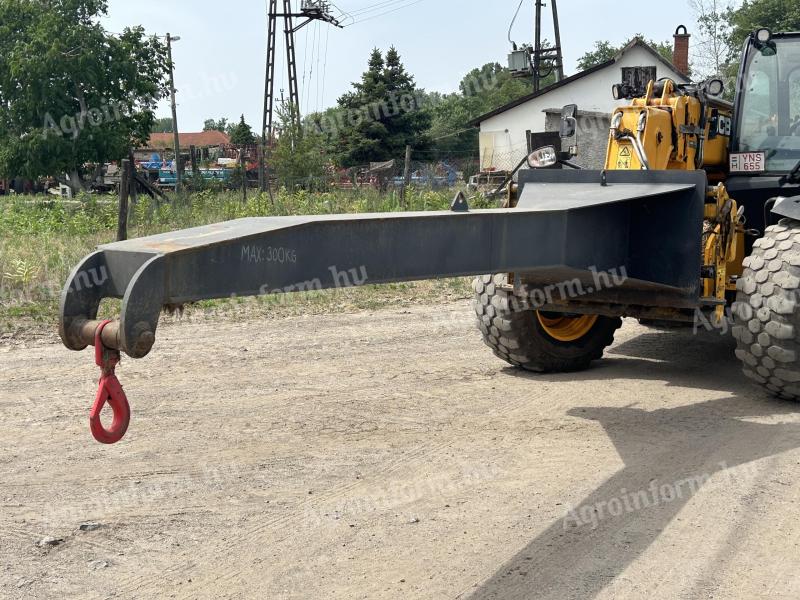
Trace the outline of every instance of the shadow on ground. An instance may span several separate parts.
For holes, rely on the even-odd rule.
[[[654,542],[708,478],[735,467],[800,447],[800,425],[791,418],[800,408],[797,404],[772,399],[742,377],[731,339],[718,336],[693,336],[690,331],[663,333],[654,330],[612,348],[606,361],[584,373],[543,377],[509,369],[508,375],[541,381],[604,381],[627,378],[661,380],[670,385],[725,392],[725,397],[679,407],[651,410],[636,408],[637,397],[620,399],[619,406],[570,409],[570,416],[598,421],[610,436],[625,466],[575,505],[573,514],[552,524],[471,593],[471,599],[593,598],[607,587]],[[784,423],[768,424],[753,422],[757,417],[771,417],[770,421],[781,421],[780,415],[788,416]],[[713,529],[715,523],[703,524]]]

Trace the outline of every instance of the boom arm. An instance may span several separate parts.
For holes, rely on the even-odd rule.
[[[522,197],[517,208],[459,212],[434,212],[251,218],[100,246],[73,271],[62,294],[60,333],[65,346],[78,351],[93,343],[99,302],[106,297],[123,299],[120,321],[105,328],[103,341],[134,358],[147,356],[153,345],[161,308],[218,298],[502,272],[529,273],[559,269],[586,272],[589,267],[604,270],[628,265],[630,276],[685,292],[687,306],[697,301],[698,259],[695,245],[683,242],[695,226],[699,236],[705,181],[704,173],[674,173],[609,172],[602,186],[600,172],[527,171],[522,180]],[[676,225],[687,230],[672,237],[680,243],[654,246],[653,235],[662,229],[675,209],[694,216]],[[635,268],[647,252],[664,253],[665,270],[659,273]],[[670,265],[687,265],[679,272],[670,270]]]
[[[521,194],[516,208],[470,212],[462,198],[454,202],[453,211],[382,214],[251,218],[100,246],[72,272],[61,297],[60,334],[65,345],[74,351],[95,345],[95,359],[103,374],[89,421],[96,439],[106,444],[121,440],[131,416],[127,398],[114,373],[122,352],[136,359],[146,356],[153,347],[161,308],[207,299],[331,288],[451,276],[514,272],[519,286],[542,285],[539,291],[557,288],[560,282],[589,281],[601,271],[620,270],[627,277],[612,289],[586,285],[586,296],[564,305],[544,294],[546,305],[536,307],[547,311],[626,314],[632,305],[670,311],[691,310],[699,304],[700,255],[698,249],[706,181],[704,172],[610,172],[532,170],[520,175]],[[123,298],[119,321],[96,321],[102,298]],[[99,419],[106,403],[114,409],[114,421],[108,430]],[[670,219],[676,212],[684,218]]]

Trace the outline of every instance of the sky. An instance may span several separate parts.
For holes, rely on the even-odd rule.
[[[337,0],[335,5],[352,16],[343,30],[316,22],[296,33],[297,63],[301,107],[304,114],[329,107],[360,78],[372,48],[388,49],[393,44],[419,86],[429,91],[454,92],[465,73],[488,62],[506,63],[509,50],[508,29],[520,0]],[[180,132],[200,131],[206,118],[238,119],[241,114],[256,131],[260,128],[263,101],[267,27],[266,0],[229,0],[225,2],[206,0],[109,0],[109,14],[101,21],[108,32],[119,33],[127,26],[142,25],[149,34],[181,36],[173,45],[178,105],[178,122]],[[559,0],[558,7],[567,76],[576,72],[576,61],[600,39],[619,44],[637,33],[658,41],[671,41],[677,25],[685,24],[692,32],[695,20],[686,0],[670,3],[651,0],[637,4],[635,25],[627,28],[625,18],[616,18],[621,6],[618,0]],[[534,41],[534,0],[524,0],[511,36],[519,44]],[[287,89],[282,27],[278,30],[277,90]],[[544,37],[553,40],[550,3],[546,0]],[[160,106],[159,117],[171,115],[167,101]]]

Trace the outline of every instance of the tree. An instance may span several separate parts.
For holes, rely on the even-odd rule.
[[[167,117],[165,118],[160,118],[156,119],[153,126],[151,131],[154,133],[173,133],[173,122],[171,117]]]
[[[0,175],[27,177],[54,176],[77,191],[85,188],[88,182],[98,175],[105,162],[126,157],[133,146],[146,144],[155,119],[157,102],[166,95],[166,77],[169,67],[165,45],[155,37],[147,37],[142,27],[126,28],[121,35],[111,35],[102,28],[99,19],[107,13],[107,0],[4,0],[0,5]]]
[[[348,167],[368,163],[402,158],[407,144],[419,151],[427,150],[430,142],[426,134],[431,122],[431,115],[421,106],[422,91],[416,87],[413,77],[407,73],[395,48],[391,47],[384,58],[380,50],[373,49],[368,64],[368,69],[362,76],[361,81],[353,85],[354,90],[340,97],[337,118],[341,124],[332,140],[342,166]]]
[[[739,8],[734,8],[731,3],[720,0],[690,0],[697,18],[700,30],[699,41],[693,45],[696,50],[692,59],[701,77],[721,76],[726,84],[726,97],[732,100],[735,93],[742,47],[747,36],[759,28],[766,27],[773,31],[800,31],[800,4],[786,0],[745,0]]]
[[[252,145],[256,143],[256,138],[251,128],[245,121],[244,115],[242,115],[239,123],[230,129],[229,135],[231,144],[242,146]]]
[[[723,4],[722,0],[690,0],[690,4],[695,14],[699,30],[695,41],[692,42],[692,65],[694,70],[699,78],[706,78],[718,75],[722,75],[726,68],[730,54],[728,41],[730,37],[731,30],[728,17],[729,7]]]
[[[738,60],[742,45],[749,34],[758,29],[766,27],[775,32],[800,31],[800,4],[794,0],[745,0],[739,9],[729,9],[728,15],[731,25],[731,33],[729,39],[729,53],[731,60]]]
[[[578,66],[581,71],[589,69],[612,59],[628,45],[635,40],[639,40],[645,43],[658,52],[667,61],[672,62],[673,58],[673,45],[669,42],[656,42],[645,38],[641,34],[637,34],[620,46],[614,46],[610,41],[599,41],[595,42],[594,50],[585,53],[578,61]]]
[[[432,119],[430,134],[434,144],[435,156],[441,158],[456,156],[478,155],[478,130],[468,124],[475,118],[513,101],[532,92],[532,82],[530,78],[514,78],[509,71],[498,63],[487,63],[481,67],[474,69],[464,76],[459,85],[460,93],[443,95],[430,94],[426,103],[430,108]]]
[[[324,141],[316,129],[308,124],[301,129],[292,117],[291,108],[287,105],[278,109],[278,125],[277,129],[280,133],[271,152],[270,169],[278,181],[279,185],[291,189],[298,185],[309,187],[315,181],[319,181],[325,174],[325,169],[328,162],[325,152],[320,150],[324,147]],[[317,118],[313,115],[305,118],[307,120]]]
[[[204,124],[203,131],[212,131],[216,130],[230,135],[234,124],[230,123],[228,119],[223,117],[218,120],[213,119],[209,119],[205,120]]]
[[[578,59],[578,68],[582,71],[587,70],[593,67],[611,60],[619,52],[620,48],[613,45],[608,40],[595,42],[593,50],[587,52]]]

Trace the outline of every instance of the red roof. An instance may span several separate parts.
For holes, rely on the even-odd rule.
[[[230,139],[225,133],[215,130],[211,130],[197,133],[180,133],[179,135],[181,148],[187,149],[191,146],[202,147],[206,147],[224,145],[230,144]],[[149,139],[149,147],[154,149],[159,148],[172,148],[174,145],[174,134],[170,133],[152,133]]]

